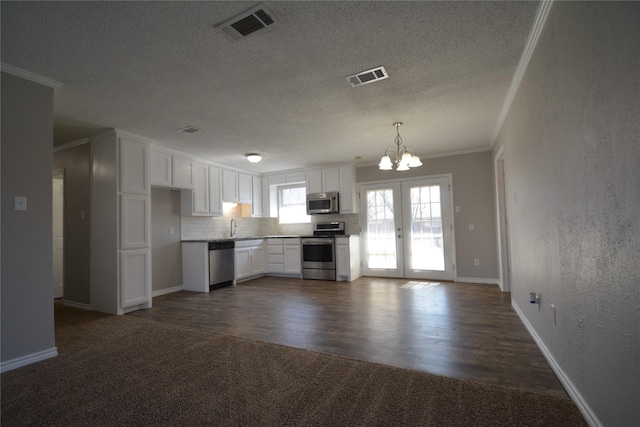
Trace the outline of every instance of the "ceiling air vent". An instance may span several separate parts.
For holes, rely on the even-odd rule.
[[[220,24],[214,27],[222,31],[234,41],[240,40],[250,35],[256,34],[265,31],[277,22],[272,13],[268,11],[263,4],[259,4],[243,13]]]
[[[202,130],[192,126],[187,126],[187,127],[176,129],[177,132],[179,132],[187,134],[194,134],[202,132]]]
[[[346,77],[346,80],[354,87],[370,83],[384,79],[389,77],[386,71],[383,66],[381,66],[376,68],[368,70]]]

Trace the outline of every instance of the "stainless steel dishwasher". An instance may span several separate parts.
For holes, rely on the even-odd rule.
[[[210,290],[226,286],[232,285],[234,280],[234,248],[235,246],[234,241],[213,241],[209,243],[209,286]]]

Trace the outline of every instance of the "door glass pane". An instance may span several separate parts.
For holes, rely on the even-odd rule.
[[[426,186],[412,187],[410,191],[411,207],[411,234],[410,238],[411,252],[411,268],[417,270],[426,270],[445,271],[442,220],[440,197],[440,185],[433,186]]]
[[[396,256],[396,248],[393,197],[393,189],[383,189],[371,190],[366,192],[367,207],[367,243],[367,260],[366,260],[368,268],[394,269],[397,267]]]

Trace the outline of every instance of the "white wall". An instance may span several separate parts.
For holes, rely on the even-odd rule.
[[[2,123],[1,184],[2,209],[1,226],[2,245],[1,250],[1,347],[0,356],[3,371],[17,366],[28,360],[36,360],[57,355],[54,340],[52,272],[52,140],[53,118],[53,89],[8,74],[1,73],[1,119]],[[14,211],[14,196],[27,196],[27,211]]]
[[[506,169],[507,206],[510,224],[513,303],[549,355],[591,423],[612,426],[640,425],[640,32],[640,2],[555,2],[493,152],[504,146]],[[540,307],[529,304],[528,293],[536,291],[541,295]],[[551,304],[556,305],[556,324]]]

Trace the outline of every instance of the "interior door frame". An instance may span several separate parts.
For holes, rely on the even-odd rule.
[[[451,209],[449,209],[451,233],[451,261],[453,265],[453,274],[452,281],[457,282],[457,266],[455,236],[455,220],[454,210],[455,212],[453,182],[451,173],[438,174],[400,178],[362,182],[357,184],[357,191],[361,200],[361,207],[362,207],[364,195],[361,187],[370,186],[380,186],[397,184],[401,187],[403,182],[419,180],[424,180],[446,178],[449,186],[449,200]],[[364,272],[364,264],[366,261],[366,231],[362,231],[364,226],[366,226],[366,209],[360,208],[360,215],[361,233],[364,237],[360,246],[361,258]],[[402,250],[402,259],[399,263],[399,270],[401,270],[401,276],[388,276],[391,277],[397,277],[406,278],[404,267],[404,241],[399,243]],[[403,213],[401,211],[401,222]]]
[[[66,228],[65,224],[66,206],[67,201],[66,198],[66,177],[64,168],[57,168],[52,171],[52,180],[57,179],[61,180],[62,182],[63,205],[61,221],[62,233],[62,258],[61,262],[62,290],[62,294],[61,298],[64,302],[65,267],[66,249],[65,251],[66,239]],[[56,287],[55,286],[52,280],[52,286]],[[52,219],[54,216],[52,211],[52,213]]]
[[[510,292],[511,286],[511,270],[510,265],[511,263],[509,241],[507,194],[506,171],[506,162],[504,156],[504,145],[498,151],[494,159],[494,169],[496,202],[497,240],[498,254],[499,285],[502,292]]]

